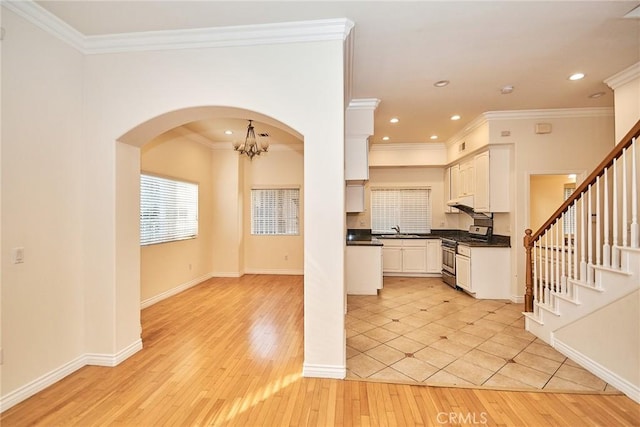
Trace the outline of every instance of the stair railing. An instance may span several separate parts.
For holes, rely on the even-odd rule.
[[[640,121],[639,121],[603,160],[593,172],[583,181],[545,223],[534,234],[530,228],[525,231],[524,244],[526,257],[525,272],[525,312],[533,312],[537,304],[544,304],[554,311],[550,297],[552,293],[561,297],[573,298],[570,281],[596,287],[594,266],[619,270],[625,267],[620,256],[620,247],[639,248],[638,201],[638,151],[636,141],[640,136]]]

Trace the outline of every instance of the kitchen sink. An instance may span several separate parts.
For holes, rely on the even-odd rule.
[[[400,238],[398,239],[407,238],[419,238],[420,236],[415,234],[411,234],[397,233],[398,234],[383,235],[379,237],[382,238]]]

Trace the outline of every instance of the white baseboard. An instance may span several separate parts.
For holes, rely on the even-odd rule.
[[[94,365],[114,367],[138,351],[142,349],[142,342],[139,338],[138,340],[117,353],[113,355],[101,354],[84,354],[69,362],[45,374],[23,386],[7,394],[0,397],[0,413],[5,411],[57,382],[81,368],[87,365]]]
[[[555,338],[553,331],[551,334],[551,344],[554,348],[598,377],[610,384],[618,390],[622,392],[637,403],[640,403],[640,386],[632,383],[595,361],[586,356],[570,346]]]
[[[295,269],[246,269],[244,273],[247,274],[254,274],[275,275],[303,275],[305,270]]]
[[[144,300],[141,303],[141,309],[146,308],[163,300],[182,292],[207,280],[214,276],[210,273],[199,277],[161,293],[157,295]]]
[[[117,353],[113,355],[105,354],[87,353],[85,356],[85,364],[90,365],[110,367],[116,366],[143,348],[142,341],[143,340],[139,339],[138,340]]]
[[[86,365],[84,355],[83,355],[55,369],[17,389],[7,394],[0,397],[0,413],[23,401],[69,375]]]
[[[238,278],[242,276],[243,274],[239,272],[213,272],[212,274],[211,272],[211,277],[230,278]]]
[[[513,303],[524,303],[524,296],[516,295],[512,295],[510,299]]]
[[[321,378],[344,379],[346,376],[346,366],[326,365],[311,364],[303,363],[303,369],[302,376],[305,377]]]

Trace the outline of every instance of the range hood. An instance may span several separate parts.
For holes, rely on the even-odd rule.
[[[456,208],[465,213],[469,215],[475,219],[490,219],[493,217],[483,213],[475,212],[473,207],[474,203],[473,195],[462,196],[451,200],[450,199],[447,203],[448,206]]]
[[[473,211],[474,202],[473,195],[467,195],[452,199],[447,202],[448,206],[457,208],[465,212],[465,208],[469,209]]]

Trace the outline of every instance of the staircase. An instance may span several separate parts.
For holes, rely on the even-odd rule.
[[[622,359],[603,357],[597,346],[620,347],[617,330],[623,330],[623,336],[633,343],[625,352],[631,351],[633,358],[640,353],[640,345],[636,344],[640,328],[637,314],[640,309],[640,230],[638,222],[638,203],[640,151],[636,140],[640,138],[640,120],[624,138],[536,233],[529,229],[525,231],[524,243],[526,255],[525,329],[574,359],[599,376],[626,393],[636,401],[640,400],[640,373],[617,369]],[[593,339],[603,341],[582,346],[579,352],[556,337],[570,338],[574,335],[589,336],[591,330],[584,328],[593,328]],[[620,319],[617,313],[619,306],[629,317]],[[614,371],[626,371],[621,377]]]

